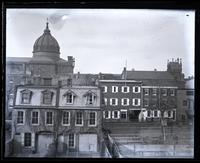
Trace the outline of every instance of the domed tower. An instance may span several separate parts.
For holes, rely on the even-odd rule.
[[[35,41],[33,48],[33,58],[37,57],[42,58],[48,58],[53,60],[56,61],[60,59],[60,48],[58,43],[56,39],[52,36],[48,26],[48,21],[46,24],[46,29],[45,29],[43,34]]]
[[[60,48],[58,43],[56,39],[52,36],[47,21],[46,26],[46,27],[43,34],[35,41],[33,48],[33,56],[29,63],[30,64],[31,74],[33,80],[37,79],[38,83],[44,79],[51,79],[55,81],[58,79],[55,79],[64,76],[72,75],[73,74],[74,64],[75,62],[73,57],[72,56],[68,56],[68,60],[63,60],[65,59],[60,58]]]

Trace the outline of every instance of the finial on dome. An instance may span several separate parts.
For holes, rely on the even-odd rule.
[[[50,29],[48,27],[49,21],[48,23],[48,19],[47,17],[46,29]]]
[[[48,24],[49,25],[48,19],[47,17],[46,28],[44,31],[45,33],[49,33],[50,32],[49,28]]]

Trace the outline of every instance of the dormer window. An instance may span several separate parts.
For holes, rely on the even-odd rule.
[[[89,105],[93,105],[95,101],[96,95],[96,94],[90,91],[89,91],[84,95],[86,98],[86,104]]]
[[[30,104],[31,99],[32,91],[28,90],[25,90],[21,91],[21,103],[24,104]]]
[[[64,95],[66,98],[66,104],[73,104],[74,103],[74,99],[76,95],[75,94],[75,93],[71,91],[67,91]]]
[[[53,93],[53,92],[46,90],[42,92],[43,96],[43,101],[42,99],[43,104],[51,104],[52,103]]]

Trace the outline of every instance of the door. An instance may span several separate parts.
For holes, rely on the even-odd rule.
[[[48,154],[48,152],[50,149],[49,150],[49,145],[53,143],[53,135],[49,134],[40,134],[42,135],[38,135],[38,147],[37,145],[38,149],[37,150],[39,154],[44,155]]]
[[[79,151],[82,152],[97,152],[97,135],[95,134],[80,134],[79,137]]]

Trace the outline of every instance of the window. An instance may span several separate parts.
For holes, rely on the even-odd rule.
[[[107,105],[107,98],[102,98],[102,105]]]
[[[140,106],[140,99],[136,98],[134,99],[133,100],[133,105],[136,106]]]
[[[90,112],[89,115],[89,126],[96,126],[96,112]]]
[[[112,93],[117,93],[118,91],[118,86],[112,86]]]
[[[151,117],[151,110],[148,110],[147,113],[147,117]]]
[[[152,95],[155,96],[157,95],[157,90],[158,89],[154,88],[152,90]]]
[[[102,86],[102,92],[105,93],[107,92],[107,86]]]
[[[168,118],[172,118],[173,116],[173,111],[168,110],[170,111],[167,112]]]
[[[145,107],[149,106],[149,99],[144,99],[144,105]]]
[[[144,95],[149,95],[149,90],[150,89],[146,88],[144,90]]]
[[[37,111],[32,111],[32,116],[31,121],[32,125],[38,125],[39,123],[39,112]]]
[[[105,119],[110,119],[110,111],[104,111],[103,114]]]
[[[63,114],[62,121],[62,125],[66,126],[65,125],[67,126],[68,125],[70,124],[70,112],[68,112],[64,111]]]
[[[53,93],[54,92],[46,91],[41,92],[43,93],[43,104],[51,104],[52,103],[52,99]]]
[[[72,133],[69,134],[69,138],[68,141],[69,139],[68,145],[69,143],[69,148],[74,148],[75,146],[75,135]]]
[[[153,107],[156,107],[157,105],[157,99],[152,99],[151,103]]]
[[[66,103],[68,104],[72,104],[73,102],[73,94],[71,93],[67,93]]]
[[[186,95],[190,96],[194,95],[194,91],[192,90],[188,90],[186,93]]]
[[[72,79],[68,78],[70,79],[67,79],[67,86],[70,87],[72,86]]]
[[[170,89],[170,96],[175,96],[175,90],[174,89]]]
[[[167,96],[167,89],[162,89],[161,92],[162,96]]]
[[[124,106],[128,106],[129,104],[129,99],[128,98],[125,98],[121,99],[121,104]]]
[[[129,91],[129,87],[127,86],[122,86],[122,92],[124,93],[128,93]]]
[[[30,104],[31,97],[32,93],[30,90],[22,90],[21,93],[21,103],[24,104]]]
[[[121,111],[121,117],[122,119],[126,119],[127,117],[127,111]]]
[[[31,145],[31,133],[25,133],[24,136],[24,146],[26,147],[30,147]]]
[[[136,86],[134,87],[133,88],[133,93],[140,93],[140,87]]]
[[[78,126],[82,126],[83,124],[83,113],[81,112],[76,112],[76,125]]]
[[[93,99],[94,97],[92,93],[89,93],[87,96],[87,104],[92,105],[93,103]]]
[[[24,118],[25,114],[24,116],[24,111],[18,111],[17,114],[17,124],[24,124],[24,120],[25,116]]]
[[[44,78],[43,80],[43,84],[46,85],[51,85],[52,83],[52,79],[50,78]]]
[[[115,119],[119,119],[120,117],[120,111],[113,111],[112,114],[112,118]]]
[[[110,105],[114,106],[118,105],[118,99],[114,98],[111,98],[110,101]]]
[[[46,112],[46,125],[53,125],[53,112]]]
[[[187,106],[187,100],[183,100],[183,106]]]
[[[158,111],[156,110],[154,110],[154,117],[158,117]]]

